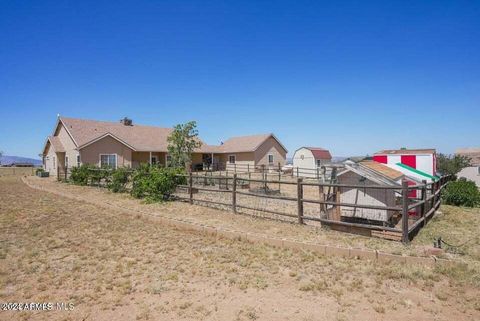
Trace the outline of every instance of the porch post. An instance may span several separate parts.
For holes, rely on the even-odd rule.
[[[150,150],[149,155],[149,164],[152,165],[152,153]]]

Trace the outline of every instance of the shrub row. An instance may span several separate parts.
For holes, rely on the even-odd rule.
[[[72,168],[70,179],[74,184],[81,185],[99,185],[103,184],[110,190],[115,193],[122,192],[127,192],[129,183],[131,188],[130,192],[133,197],[138,198],[145,198],[150,201],[160,201],[169,199],[175,190],[176,186],[180,184],[186,184],[186,178],[176,175],[184,173],[184,169],[172,168],[168,168],[146,164],[142,164],[139,168],[133,170],[129,168],[119,168],[115,169],[103,168],[99,168],[92,165],[84,164],[80,166]]]

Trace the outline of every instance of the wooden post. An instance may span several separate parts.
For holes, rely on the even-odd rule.
[[[237,211],[236,203],[237,204],[237,196],[236,192],[237,184],[237,176],[236,172],[233,176],[232,196],[232,207],[233,211],[236,215]]]
[[[234,163],[234,173],[238,172],[237,171],[236,167],[236,163]]]
[[[319,173],[319,168],[317,165],[316,172],[316,176],[317,180],[319,180],[319,176],[320,178]]]
[[[296,172],[297,170],[297,175],[295,176],[299,177],[299,169],[297,165]]]
[[[422,184],[424,185],[421,190],[421,198],[423,203],[422,204],[420,208],[421,212],[421,214],[420,212],[422,218],[425,217],[426,211],[427,213],[426,206],[426,186],[427,182],[426,180],[422,180]],[[423,226],[427,225],[426,224],[425,219],[423,222]]]
[[[408,229],[408,208],[409,204],[408,193],[408,183],[406,180],[402,180],[402,242],[405,243],[405,244],[409,242]]]
[[[65,166],[65,170],[64,177],[66,183],[67,180],[68,168],[69,167]]]
[[[249,163],[247,163],[247,172],[250,173],[250,170]]]
[[[61,181],[60,174],[60,168],[61,167],[57,166],[57,180],[60,181]]]
[[[189,172],[189,203],[192,204],[193,204],[193,179],[192,172]]]
[[[278,185],[279,192],[280,194],[281,186],[281,174],[279,170],[278,174],[278,178],[279,184],[278,182],[279,187]]]
[[[303,191],[302,178],[297,178],[297,206],[298,222],[299,224],[303,224]]]

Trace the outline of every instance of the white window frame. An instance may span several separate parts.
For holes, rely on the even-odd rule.
[[[236,162],[236,155],[234,154],[232,154],[228,156],[228,163],[231,164],[235,164]],[[234,161],[232,162],[230,161],[231,159],[232,156],[234,159]]]
[[[316,159],[316,166],[318,167],[322,166],[321,161],[321,159]]]
[[[81,157],[79,153],[77,156],[77,167],[80,167],[81,163]]]
[[[171,165],[172,164],[168,164],[171,163],[171,155],[167,154],[165,154],[165,167],[170,167]]]
[[[101,158],[103,156],[113,156],[114,154],[115,158],[115,165],[114,169],[117,169],[118,167],[118,155],[115,153],[111,153],[113,154],[99,154],[99,167],[102,167]]]
[[[274,155],[272,154],[268,154],[267,156],[267,160],[269,164],[274,164]],[[271,163],[270,161],[270,156],[272,159]]]
[[[158,164],[158,155],[152,155],[150,161],[151,164]],[[155,161],[152,160],[155,159]]]

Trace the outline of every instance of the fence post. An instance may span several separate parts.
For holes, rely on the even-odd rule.
[[[402,180],[402,241],[403,243],[407,243],[409,242],[408,223],[408,208],[409,204],[408,193],[408,183],[406,180]]]
[[[298,222],[299,224],[303,224],[303,187],[302,183],[303,179],[301,178],[297,178],[297,202],[298,218]]]
[[[427,213],[426,204],[426,186],[427,182],[426,180],[422,180],[423,188],[422,186],[421,193],[421,198],[423,203],[422,204],[420,208],[421,210],[421,217],[425,217],[426,211]],[[423,226],[427,225],[426,224],[425,219],[423,222]]]
[[[237,172],[236,167],[236,163],[234,163],[234,173],[236,173]]]
[[[57,168],[57,181],[60,181],[61,180],[60,175],[60,169],[58,165]]]
[[[250,173],[249,163],[247,163],[247,172]]]
[[[67,181],[68,169],[67,165],[66,167],[65,165],[65,171],[64,175],[65,183]]]
[[[237,199],[236,195],[237,196],[236,192],[237,186],[237,175],[236,172],[233,176],[232,196],[232,208],[234,213],[236,214],[237,212],[237,205],[236,207]]]
[[[192,204],[193,204],[193,179],[192,172],[189,172],[189,203]]]
[[[316,176],[317,180],[319,180],[319,176],[320,178],[319,173],[319,168],[317,165],[316,172]]]
[[[296,172],[297,170],[297,175],[295,176],[299,177],[299,168],[297,165]]]

